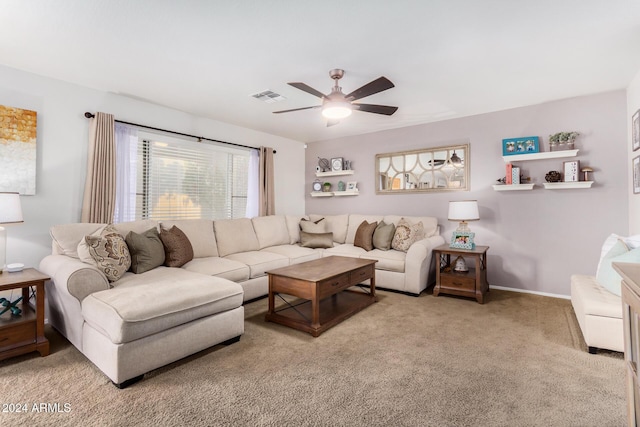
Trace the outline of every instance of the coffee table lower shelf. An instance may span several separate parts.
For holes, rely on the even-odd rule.
[[[319,325],[313,325],[311,320],[313,316],[311,300],[297,299],[288,303],[291,305],[280,306],[275,309],[273,313],[266,313],[265,320],[280,324],[309,333],[316,338],[323,332],[348,318],[376,302],[377,297],[366,292],[347,289],[324,299],[319,302]]]

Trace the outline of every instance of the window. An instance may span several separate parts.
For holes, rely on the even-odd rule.
[[[246,213],[250,150],[232,148],[209,143],[184,140],[140,132],[137,149],[135,218],[163,220],[178,219],[227,219],[245,217]]]

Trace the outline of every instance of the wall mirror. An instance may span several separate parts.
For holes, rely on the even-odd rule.
[[[376,194],[409,193],[443,191],[454,191],[469,190],[469,144],[462,144],[442,147],[428,148],[410,151],[380,154],[376,154]]]

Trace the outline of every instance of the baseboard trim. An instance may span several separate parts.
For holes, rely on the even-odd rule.
[[[494,289],[508,291],[524,293],[550,297],[564,299],[570,299],[570,295],[566,295],[550,293],[534,291],[508,287],[496,286],[491,285],[489,289]]]

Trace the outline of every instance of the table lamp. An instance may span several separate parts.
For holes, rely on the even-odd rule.
[[[451,221],[460,221],[458,228],[453,232],[450,247],[455,248],[468,249],[472,249],[476,246],[473,241],[475,234],[471,232],[467,222],[470,221],[479,220],[479,214],[477,202],[476,200],[467,200],[465,201],[453,201],[449,202],[449,206],[448,219]]]
[[[22,223],[23,219],[19,193],[5,192],[0,192],[0,274],[6,269],[6,232],[5,228],[1,226],[3,224]]]

